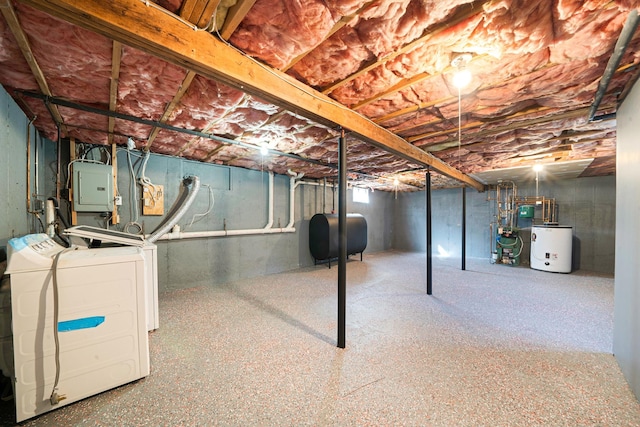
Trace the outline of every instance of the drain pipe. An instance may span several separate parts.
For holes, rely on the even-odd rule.
[[[322,203],[322,212],[323,214],[326,213],[326,189],[327,181],[325,176],[323,179],[323,184]]]
[[[269,208],[268,217],[268,221],[264,229],[271,229],[273,224],[274,202],[274,173],[271,171],[269,171],[268,194],[268,210]]]
[[[589,116],[589,122],[593,121],[598,108],[604,96],[610,82],[623,56],[625,51],[633,36],[638,26],[639,21],[637,9],[632,9],[624,25],[619,38],[616,43],[613,53],[609,60],[597,89],[594,101],[590,109]]]
[[[289,233],[295,233],[296,229],[293,226],[295,199],[290,200],[290,223],[284,228],[273,228],[274,184],[274,175],[270,171],[269,180],[269,216],[267,224],[264,228],[250,229],[228,230],[196,231],[189,232],[175,231],[170,232],[159,238],[159,240],[176,240],[194,238],[203,238],[250,235]],[[301,183],[295,181],[303,176],[300,174],[295,174],[290,179],[290,190],[292,197],[295,195],[295,187]]]
[[[295,219],[295,191],[296,187],[300,184],[299,180],[304,176],[304,173],[297,174],[289,169],[287,174],[291,175],[290,180],[290,200],[289,219],[289,223],[286,228],[293,228],[294,223]]]

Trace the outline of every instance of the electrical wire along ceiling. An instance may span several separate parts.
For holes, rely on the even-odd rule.
[[[616,111],[640,74],[640,35],[637,30],[637,1],[506,0],[502,1],[332,0],[163,0],[155,3],[141,0],[0,0],[0,82],[48,139],[71,138],[84,143],[124,145],[132,137],[138,149],[216,164],[286,173],[289,169],[310,178],[336,177],[337,139],[342,128],[347,134],[349,180],[356,186],[385,190],[413,191],[424,187],[425,171],[432,170],[434,187],[467,186],[482,190],[481,172],[544,163],[591,160],[581,176],[612,175],[615,171]],[[453,76],[462,66],[471,77],[465,88],[454,87]]]

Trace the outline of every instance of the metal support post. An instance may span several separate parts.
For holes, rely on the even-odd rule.
[[[346,271],[347,249],[346,211],[347,209],[347,168],[346,151],[347,145],[344,130],[341,130],[341,135],[339,139],[339,160],[338,164],[339,186],[338,219],[339,244],[338,249],[339,254],[338,265],[338,311],[337,320],[338,326],[337,347],[341,348],[345,348],[346,344],[345,334],[346,328]]]
[[[426,291],[427,295],[432,295],[432,236],[431,207],[431,178],[430,171],[427,171],[426,176],[426,183],[425,187],[426,191],[426,245],[427,269],[426,273],[427,289]]]
[[[461,269],[466,271],[466,186],[462,186],[462,220],[461,225],[462,223],[461,238]]]

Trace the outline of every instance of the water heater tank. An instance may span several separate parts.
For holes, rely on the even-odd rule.
[[[531,237],[530,264],[531,268],[544,271],[564,273],[570,273],[572,269],[572,248],[573,232],[572,227],[568,226],[533,226]]]

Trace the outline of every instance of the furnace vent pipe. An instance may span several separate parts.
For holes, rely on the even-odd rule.
[[[609,60],[597,89],[594,101],[589,112],[589,121],[593,121],[594,117],[607,89],[610,82],[623,56],[625,51],[633,36],[638,26],[639,20],[637,10],[633,9],[630,13],[622,29],[620,36],[617,41],[612,55]]]

